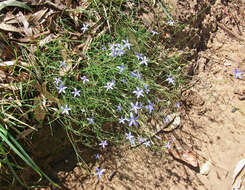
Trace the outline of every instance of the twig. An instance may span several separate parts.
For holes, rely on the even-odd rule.
[[[147,139],[140,143],[135,146],[131,146],[131,149],[136,148],[140,146],[151,139],[152,139],[158,135],[159,134],[163,132],[167,132],[168,133],[176,129],[176,128],[173,129],[169,131],[164,131],[164,129],[165,129],[171,125],[174,121],[176,117],[176,115],[170,122],[166,124],[163,128],[156,132],[151,136],[147,138]]]
[[[244,41],[244,39],[243,39],[238,36],[232,31],[228,29],[228,28],[223,25],[219,23],[217,23],[218,26],[226,32],[232,37],[239,41]]]

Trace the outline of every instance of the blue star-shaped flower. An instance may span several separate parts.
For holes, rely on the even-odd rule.
[[[154,109],[154,104],[150,101],[148,99],[148,103],[150,103],[144,107],[149,111],[149,114],[151,114]]]
[[[174,21],[173,20],[169,20],[168,23],[171,27],[172,26],[174,25]]]
[[[74,89],[75,90],[71,93],[75,96],[73,97],[80,96],[80,90],[77,90],[75,87]]]
[[[60,66],[58,67],[63,68],[67,67],[66,66],[66,62],[64,61],[60,61]]]
[[[94,176],[98,176],[98,180],[100,180],[101,176],[103,176],[105,171],[107,170],[105,169],[101,169],[101,170],[98,168],[96,168],[96,174],[95,172]]]
[[[142,79],[142,76],[141,75],[143,74],[139,73],[139,71],[135,72],[131,72],[131,76],[134,77],[138,79]]]
[[[233,71],[235,75],[235,79],[236,78],[242,79],[242,76],[243,72],[239,72],[237,68],[236,67],[235,71]]]
[[[69,111],[71,110],[66,103],[65,107],[61,106],[62,112],[62,114],[66,114],[69,115]]]
[[[122,111],[122,107],[120,103],[118,106],[117,104],[117,111],[121,112]]]
[[[169,84],[174,84],[175,81],[174,80],[172,76],[170,75],[169,74],[167,80]]]
[[[145,93],[148,94],[150,90],[148,89],[148,85],[146,83],[144,86]]]
[[[136,56],[138,60],[141,60],[143,55],[142,53],[137,53]]]
[[[138,102],[134,103],[136,104],[130,103],[131,107],[130,111],[134,111],[137,115],[137,111],[142,108],[142,104],[141,106]]]
[[[120,123],[124,124],[126,119],[122,117],[120,118],[119,119],[119,123]]]
[[[102,146],[102,148],[105,148],[108,144],[106,140],[104,141],[100,141],[102,142],[98,145]]]
[[[90,25],[83,24],[83,28],[82,26],[81,30],[84,34],[88,29],[88,26]]]
[[[120,69],[120,75],[125,69],[125,67],[123,63],[121,66],[117,66],[118,69]]]
[[[57,86],[62,83],[62,80],[59,78],[54,78],[54,82],[56,85]]]
[[[94,124],[95,123],[93,118],[87,118],[87,119],[89,123],[90,124]]]
[[[68,87],[62,85],[61,83],[57,88],[58,90],[59,95],[61,93],[65,93],[65,89]]]
[[[110,88],[112,90],[115,84],[115,81],[114,80],[110,82],[107,82],[107,85],[103,87],[107,88],[106,89],[107,92]]]
[[[132,126],[133,125],[137,127],[138,126],[138,122],[136,120],[140,117],[138,116],[134,117],[133,113],[131,111],[130,113],[130,118],[127,119],[129,123],[129,126]]]
[[[144,93],[143,89],[141,89],[137,87],[136,86],[136,90],[132,92],[136,95],[137,99],[141,96],[144,97]]]
[[[100,154],[98,153],[94,155],[95,157],[95,159],[99,159],[100,158]]]
[[[152,35],[155,36],[153,35],[158,35],[158,32],[157,32],[153,30],[151,30]]]
[[[82,76],[84,77],[81,77],[81,79],[83,82],[84,85],[86,82],[90,82],[89,81],[86,76]]]
[[[149,147],[150,145],[150,141],[147,141],[143,143],[146,147]]]
[[[135,137],[130,133],[132,132],[129,132],[124,135],[126,135],[126,139],[129,140]]]
[[[122,40],[123,44],[124,49],[125,48],[128,48],[130,51],[131,45],[128,40]]]
[[[149,61],[146,57],[145,55],[142,59],[141,57],[141,60],[139,64],[142,65],[140,64],[145,64],[143,65],[148,66],[148,63]]]

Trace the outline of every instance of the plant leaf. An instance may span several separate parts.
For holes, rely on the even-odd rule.
[[[26,9],[30,11],[32,11],[31,8],[24,3],[19,1],[13,0],[5,0],[7,1],[0,2],[0,11],[4,8],[10,6],[18,7]]]

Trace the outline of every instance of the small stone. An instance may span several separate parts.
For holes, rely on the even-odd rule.
[[[211,163],[208,161],[202,165],[200,170],[200,174],[203,175],[208,175],[208,174],[210,170]]]

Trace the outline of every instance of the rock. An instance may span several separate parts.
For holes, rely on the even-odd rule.
[[[208,175],[209,171],[210,171],[211,163],[208,161],[202,165],[200,170],[200,174],[203,175]]]

